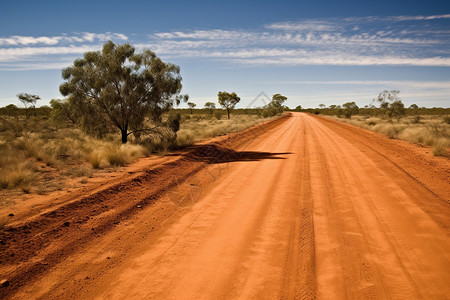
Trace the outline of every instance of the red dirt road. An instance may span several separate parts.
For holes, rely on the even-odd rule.
[[[78,299],[279,299],[386,299],[450,299],[450,164],[448,159],[431,156],[426,148],[387,138],[352,126],[297,112],[277,124],[246,137],[246,144],[233,142],[182,158],[182,163],[172,165],[175,174],[162,173],[147,185],[148,193],[153,192],[149,186],[163,186],[158,180],[173,183],[169,188],[161,188],[150,201],[138,192],[144,185],[120,188],[114,196],[130,202],[140,199],[139,210],[123,208],[104,195],[102,204],[111,207],[97,216],[99,224],[117,211],[127,211],[116,216],[115,224],[92,234],[91,223],[74,228],[69,224],[66,238],[55,235],[53,244],[40,247],[23,262],[12,261],[1,269],[7,276],[25,280],[0,289],[7,298]],[[41,260],[51,265],[41,271],[30,271]],[[211,160],[207,153],[225,153],[225,159]],[[234,147],[236,151],[226,150],[226,145]],[[28,264],[27,270],[19,264]]]

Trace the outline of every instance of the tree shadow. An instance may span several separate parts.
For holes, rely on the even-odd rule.
[[[244,162],[259,161],[269,159],[286,159],[286,157],[279,157],[282,155],[286,155],[293,154],[290,152],[284,152],[274,153],[270,152],[250,151],[236,151],[232,149],[224,147],[218,144],[207,144],[209,145],[194,146],[192,151],[190,151],[182,155],[191,160],[205,162],[209,164],[216,164],[234,162]]]

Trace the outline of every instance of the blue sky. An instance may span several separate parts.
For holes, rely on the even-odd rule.
[[[101,49],[102,44],[109,39],[117,43],[130,43],[140,50],[150,48],[165,60],[180,65],[183,79],[183,92],[190,94],[190,100],[201,107],[208,101],[217,101],[217,91],[234,91],[243,99],[238,107],[247,107],[261,91],[269,95],[280,93],[287,96],[289,106],[317,107],[321,103],[328,105],[354,101],[361,106],[369,104],[378,93],[385,89],[398,89],[405,105],[450,107],[450,1],[328,1],[219,1],[69,1],[0,1],[0,107],[10,103],[19,104],[16,95],[21,91],[41,95],[40,105],[48,104],[49,99],[61,98],[58,87],[62,82],[61,69],[68,66],[85,52]],[[253,105],[264,104],[262,100]]]

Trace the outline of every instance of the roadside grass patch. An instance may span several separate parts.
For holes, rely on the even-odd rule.
[[[443,118],[438,116],[412,116],[406,117],[397,122],[387,119],[371,117],[367,119],[363,116],[354,116],[350,119],[346,119],[331,117],[331,118],[379,133],[383,134],[393,139],[400,139],[409,141],[409,142],[428,146],[432,148],[432,153],[436,156],[442,156],[449,157],[450,139],[450,125],[445,121],[449,116]]]

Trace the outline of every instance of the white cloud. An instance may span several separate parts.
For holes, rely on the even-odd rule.
[[[138,51],[144,48],[150,48],[162,57],[181,59],[206,59],[231,62],[248,65],[278,65],[282,66],[301,65],[328,65],[361,66],[386,65],[399,66],[433,66],[450,67],[450,42],[447,31],[440,26],[433,27],[431,23],[436,19],[449,19],[450,15],[436,15],[434,16],[415,16],[373,17],[338,19],[319,19],[294,22],[281,22],[269,24],[260,29],[246,30],[225,30],[221,29],[162,32],[148,35],[143,39],[132,40]],[[5,69],[7,62],[14,61],[17,68],[22,60],[24,66],[29,66],[31,61],[36,65],[40,62],[45,63],[51,56],[71,56],[94,50],[99,50],[102,43],[108,40],[128,41],[128,36],[120,33],[98,33],[82,32],[68,35],[31,37],[27,36],[13,36],[0,38],[0,69]],[[426,26],[420,26],[423,20],[428,21]]]
[[[270,24],[266,25],[265,27],[269,29],[281,30],[292,31],[334,31],[337,29],[327,22],[323,21],[307,20],[308,21],[298,22],[282,22]]]
[[[12,37],[4,38],[0,38],[0,45],[10,45],[14,46],[19,45],[42,44],[49,45],[54,45],[58,43],[61,39],[63,37],[57,36],[59,37],[49,37],[43,36],[39,37],[21,36],[10,36]]]
[[[384,80],[360,80],[326,81],[316,81],[303,80],[299,81],[291,81],[269,82],[265,82],[268,84],[276,84],[313,85],[346,85],[375,86],[400,86],[414,88],[421,88],[444,89],[450,89],[450,81],[400,81],[396,80],[392,81]]]
[[[127,36],[123,34],[110,32],[98,34],[99,33],[93,33],[83,32],[83,33],[71,36],[64,35],[58,36],[41,36],[37,37],[25,36],[20,36],[16,35],[8,37],[0,37],[0,46],[15,46],[42,45],[54,45],[66,42],[67,43],[73,43],[92,42],[97,41],[118,40],[128,40]]]
[[[233,59],[237,62],[256,65],[284,65],[288,66],[299,65],[324,65],[347,66],[376,66],[380,65],[403,66],[429,66],[450,67],[450,58],[435,57],[425,58],[417,58],[380,56],[349,56],[344,53],[340,53],[335,55],[321,55],[318,53],[308,53],[308,55],[303,57],[257,58],[246,60],[237,58]]]
[[[12,48],[6,48],[0,49],[0,62],[8,62],[15,61],[23,59],[28,59],[38,56],[66,55],[67,54],[79,54],[84,53],[88,51],[92,51],[99,50],[100,46],[85,45],[81,46],[57,47],[34,47]]]
[[[394,17],[392,18],[401,21],[407,21],[422,20],[426,20],[445,19],[450,19],[450,14],[444,14],[442,15],[421,16],[402,16]]]

